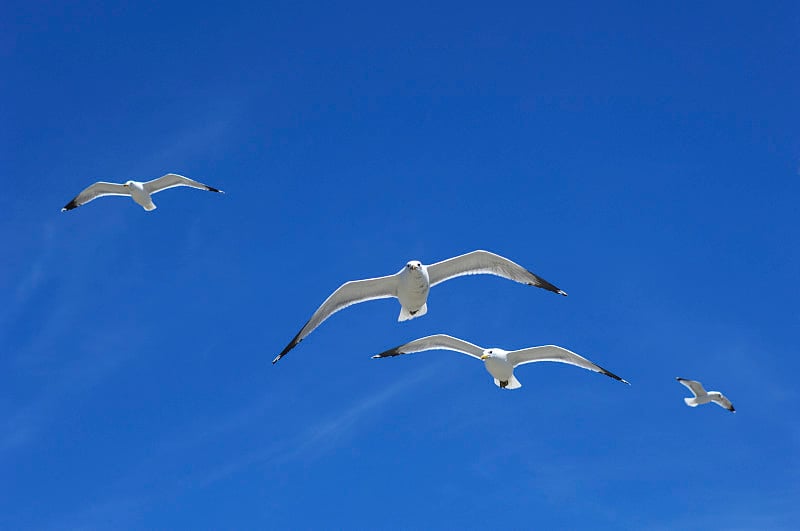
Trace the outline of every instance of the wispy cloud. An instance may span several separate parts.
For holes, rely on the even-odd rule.
[[[124,512],[134,497],[129,493],[147,491],[147,498],[139,497],[136,503],[145,506],[164,498],[170,498],[182,490],[207,486],[249,468],[318,458],[340,446],[356,434],[360,426],[394,398],[434,376],[442,367],[436,363],[423,368],[375,393],[362,397],[336,413],[325,416],[308,426],[276,440],[271,441],[252,451],[200,470],[192,463],[192,471],[174,481],[152,484],[153,475],[149,471],[156,467],[162,470],[175,461],[176,455],[185,455],[190,448],[206,444],[212,445],[228,435],[248,428],[275,409],[281,407],[272,394],[264,395],[239,410],[200,429],[181,430],[182,434],[167,439],[153,447],[159,448],[154,461],[152,454],[148,461],[133,468],[130,474],[125,475],[103,490],[115,494],[104,501],[96,501],[66,517],[65,522],[97,521],[98,506],[104,512],[120,505]]]
[[[13,295],[6,299],[0,314],[0,331],[7,329],[9,322],[13,321],[25,306],[41,287],[47,278],[47,271],[54,258],[56,231],[53,223],[46,222],[37,230],[32,231],[33,239],[38,241],[37,250],[33,259],[24,259],[24,269],[16,273],[11,266],[1,270],[5,278],[9,280],[9,291],[13,291]],[[18,257],[22,261],[23,257]]]
[[[112,349],[101,354],[90,354],[74,362],[59,372],[59,377],[46,387],[36,396],[28,402],[5,414],[5,419],[2,423],[2,436],[0,436],[0,459],[6,457],[11,451],[31,442],[45,427],[65,398],[100,381],[118,369],[133,354],[129,349]]]
[[[141,514],[141,509],[146,500],[139,498],[118,498],[99,502],[93,502],[77,512],[42,527],[53,531],[65,529],[74,530],[113,529],[124,529],[132,527],[137,516]]]
[[[147,486],[147,496],[132,496],[129,492],[142,492],[140,482],[150,483],[153,476],[143,473],[141,467],[136,467],[133,472],[105,490],[114,494],[105,499],[97,500],[57,519],[57,523],[45,527],[51,529],[81,529],[124,528],[132,525],[132,519],[148,505],[173,496],[181,490],[209,485],[253,466],[283,463],[299,459],[314,459],[334,449],[355,435],[360,425],[398,395],[431,378],[440,368],[434,365],[422,369],[376,393],[361,398],[335,414],[324,417],[301,431],[271,442],[247,454],[198,472],[193,472],[176,481]],[[200,432],[174,438],[156,446],[162,449],[159,459],[173,460],[176,453],[184,454],[187,447],[212,441],[229,433],[244,429],[277,405],[268,395],[262,397]],[[155,465],[149,461],[147,469]]]
[[[773,492],[771,496],[755,499],[750,492],[737,493],[726,492],[722,503],[709,503],[706,512],[693,510],[690,514],[683,513],[670,515],[670,518],[642,527],[650,531],[658,531],[676,529],[700,529],[715,528],[736,531],[758,531],[766,529],[777,531],[795,530],[800,520],[800,512],[797,507],[797,490],[782,490]]]
[[[241,469],[264,463],[280,464],[298,459],[308,460],[316,458],[340,445],[353,436],[360,423],[397,395],[432,377],[440,368],[435,364],[417,371],[406,378],[391,385],[377,393],[363,398],[336,414],[318,421],[301,432],[272,443],[247,455],[222,464],[207,471],[190,482],[206,485],[230,475]]]

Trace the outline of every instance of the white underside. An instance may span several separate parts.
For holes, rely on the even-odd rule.
[[[508,379],[508,383],[505,389],[517,389],[523,386],[521,384],[512,373],[512,376]],[[495,378],[494,381],[495,385],[502,388],[501,384],[499,379]]]
[[[405,268],[399,274],[397,289],[397,297],[401,305],[401,310],[397,320],[401,322],[423,316],[427,313],[427,300],[430,288],[426,271],[412,271]]]
[[[397,320],[400,322],[410,320],[415,318],[420,317],[426,314],[428,310],[427,303],[424,303],[421,308],[420,308],[413,313],[405,307],[401,306],[401,310]]]
[[[712,402],[711,396],[706,396],[687,398],[683,398],[686,404],[691,407],[695,407]]]
[[[135,187],[131,187],[131,196],[135,202],[141,206],[144,210],[149,211],[155,210],[157,207],[153,202],[150,195],[146,192]]]
[[[486,369],[493,377],[495,384],[499,387],[501,387],[501,381],[507,381],[508,383],[505,389],[516,389],[521,387],[521,383],[516,378],[513,373],[513,368],[511,364],[501,359],[495,358],[489,358],[483,361]]]

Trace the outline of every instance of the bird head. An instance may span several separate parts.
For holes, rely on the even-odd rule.
[[[129,187],[135,182],[131,180],[124,182],[123,186],[128,187]]]
[[[417,261],[410,261],[406,264],[406,268],[410,270],[419,270],[423,267],[422,266],[421,262]]]
[[[494,357],[494,353],[493,349],[487,349],[489,350],[485,350],[483,354],[480,358],[480,359],[485,361],[486,360],[491,358]]]

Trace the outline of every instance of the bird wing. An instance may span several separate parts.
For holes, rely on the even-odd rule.
[[[676,380],[683,385],[690,389],[696,397],[703,396],[707,394],[707,392],[699,381],[690,380],[678,377]]]
[[[620,377],[584,358],[564,348],[553,345],[547,345],[512,351],[507,354],[507,358],[511,364],[515,367],[522,364],[545,361],[560,362],[580,367],[603,374],[627,384],[630,383]]]
[[[99,197],[114,195],[119,196],[131,196],[128,188],[121,184],[105,182],[96,182],[85,189],[81,192],[66,205],[62,209],[62,211],[68,211],[83,205]]]
[[[186,186],[203,190],[220,193],[224,193],[220,190],[177,174],[170,173],[156,179],[146,182],[143,186],[145,190],[150,194],[156,193],[171,188],[181,186]]]
[[[372,279],[356,280],[345,283],[332,293],[315,312],[294,338],[272,362],[274,364],[279,360],[331,315],[354,304],[366,301],[396,296],[397,275],[392,275]]]
[[[538,276],[512,261],[506,258],[484,250],[479,250],[438,262],[427,267],[431,287],[451,278],[465,275],[482,274],[491,274],[525,284],[539,287],[566,296],[565,292]]]
[[[732,412],[735,412],[735,409],[729,399],[720,393],[719,398],[713,397],[712,401]]]
[[[382,358],[430,350],[448,350],[466,354],[479,360],[484,351],[482,348],[460,339],[448,335],[438,334],[421,338],[404,344],[371,357],[374,358]]]

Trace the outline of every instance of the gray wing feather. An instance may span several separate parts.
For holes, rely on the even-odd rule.
[[[707,393],[702,384],[698,381],[690,380],[678,377],[676,380],[683,385],[690,389],[696,397],[706,395]]]
[[[370,279],[351,281],[344,284],[332,293],[315,312],[294,338],[273,361],[274,364],[279,360],[331,315],[354,304],[366,301],[392,297],[396,296],[397,274]]]
[[[564,291],[512,261],[496,254],[482,250],[478,250],[433,264],[427,267],[431,287],[452,278],[465,275],[482,274],[491,274],[525,284],[543,288],[561,295],[567,295]]]
[[[128,188],[121,184],[105,182],[96,182],[85,189],[81,192],[66,205],[62,209],[62,211],[71,210],[100,197],[113,195],[120,196],[130,196]]]
[[[382,358],[430,350],[448,350],[466,354],[479,360],[483,352],[482,348],[466,341],[448,335],[438,334],[421,338],[399,346],[372,357],[373,358]]]
[[[547,361],[565,363],[603,374],[627,384],[627,381],[577,354],[559,346],[551,345],[546,345],[508,352],[507,357],[514,367],[528,363]]]
[[[177,174],[170,173],[156,179],[144,183],[144,189],[151,194],[156,193],[171,188],[180,186],[184,186],[220,193],[224,193],[220,190]]]
[[[719,398],[712,398],[712,401],[716,403],[722,407],[732,412],[736,412],[734,407],[728,398],[721,394]]]

